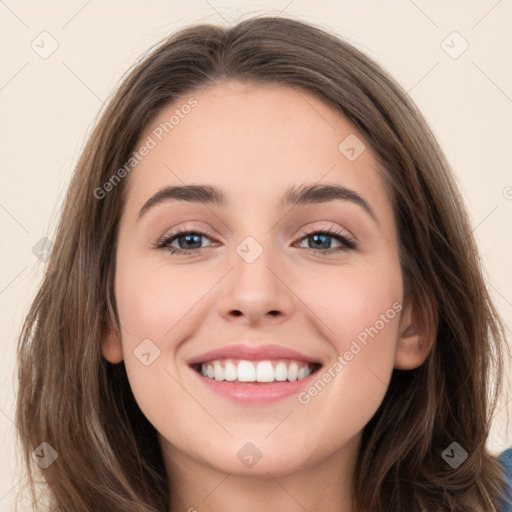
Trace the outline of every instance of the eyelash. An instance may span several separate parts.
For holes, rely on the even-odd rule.
[[[326,235],[336,239],[344,245],[341,247],[324,250],[311,248],[302,248],[315,253],[319,253],[329,254],[353,250],[357,248],[356,243],[339,229],[332,229],[309,229],[304,232],[299,240],[300,241],[313,234]],[[181,236],[189,234],[194,234],[207,237],[214,240],[214,238],[210,233],[197,230],[193,230],[184,228],[172,233],[166,235],[161,241],[156,244],[155,248],[169,251],[170,255],[176,254],[183,255],[197,254],[207,247],[190,250],[170,247],[170,243]]]

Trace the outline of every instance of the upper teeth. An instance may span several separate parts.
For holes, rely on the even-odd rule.
[[[201,374],[206,377],[220,381],[263,382],[286,381],[293,381],[303,379],[311,374],[312,368],[308,363],[292,361],[270,361],[268,360],[256,362],[245,360],[233,361],[235,360],[217,360],[202,364],[201,370]]]

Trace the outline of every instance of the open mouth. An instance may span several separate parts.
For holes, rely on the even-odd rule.
[[[322,364],[295,360],[259,360],[261,361],[238,359],[217,359],[191,365],[193,369],[203,377],[212,380],[239,383],[252,383],[259,384],[300,381],[308,377],[312,374],[319,370]]]

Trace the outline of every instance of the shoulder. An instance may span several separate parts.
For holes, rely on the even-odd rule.
[[[501,453],[498,459],[508,470],[512,469],[512,447],[508,449]]]
[[[508,490],[510,497],[509,499],[512,499],[512,447],[499,454],[498,461],[504,467],[505,471],[506,479],[508,486]],[[504,505],[500,512],[512,512],[512,504]]]

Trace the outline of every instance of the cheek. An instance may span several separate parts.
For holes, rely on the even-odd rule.
[[[335,276],[331,273],[323,278],[320,273],[313,279],[304,280],[301,284],[299,294],[310,309],[315,312],[326,328],[325,335],[336,349],[339,354],[349,349],[350,341],[359,337],[363,342],[366,330],[375,327],[385,337],[398,329],[397,322],[401,308],[402,292],[402,284],[400,268],[388,266],[384,268],[341,268]]]
[[[187,323],[188,317],[193,316],[194,309],[208,290],[215,285],[216,280],[212,274],[202,272],[182,271],[178,269],[172,272],[164,266],[148,266],[138,265],[136,271],[131,271],[127,268],[120,267],[116,278],[116,297],[120,321],[125,323],[126,331],[142,336],[154,339],[160,343],[172,337],[171,332],[181,328],[183,322]]]
[[[326,279],[321,293],[309,294],[307,303],[309,307],[317,313],[326,327],[323,332],[337,353],[337,359],[326,368],[322,368],[314,385],[298,397],[300,403],[310,410],[311,414],[321,416],[326,414],[325,421],[317,424],[330,425],[328,418],[346,422],[354,422],[354,426],[367,423],[382,401],[389,384],[394,364],[396,345],[398,338],[400,313],[402,308],[402,284],[400,272],[392,274],[395,278],[391,280],[388,272],[351,272],[347,270],[337,283]],[[330,409],[323,408],[326,403],[337,404]],[[352,419],[346,417],[349,410]]]
[[[206,292],[205,287],[212,287],[216,281],[212,277],[195,272],[170,272],[167,266],[131,262],[128,257],[118,263],[115,292],[117,307],[121,326],[123,355],[128,378],[135,398],[139,406],[149,420],[159,429],[165,431],[166,426],[162,413],[164,409],[175,410],[179,407],[183,414],[189,414],[186,409],[191,408],[192,415],[194,405],[187,393],[178,382],[182,378],[176,370],[175,354],[179,344],[186,339],[186,334],[193,329],[192,325],[197,322],[196,313],[199,300]]]

